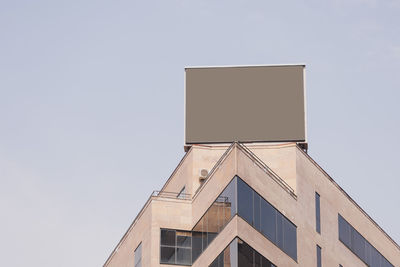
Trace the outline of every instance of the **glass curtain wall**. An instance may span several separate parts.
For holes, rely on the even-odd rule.
[[[241,217],[256,229],[288,255],[295,260],[297,260],[297,227],[261,196],[256,192],[241,179],[237,177],[238,215]]]
[[[338,215],[339,240],[355,254],[365,263],[369,266],[374,267],[395,267],[381,254],[354,228],[339,214]]]
[[[160,263],[189,265],[195,261],[227,224],[231,220],[233,216],[237,214],[241,217],[293,259],[297,259],[297,227],[292,223],[268,202],[236,175],[194,227],[191,232],[187,232],[174,230],[162,229],[161,234],[161,241],[160,248],[161,252]],[[178,242],[178,233],[187,235],[191,243],[186,243],[183,245]]]
[[[246,243],[239,238],[235,238],[225,250],[221,253],[219,255],[213,262],[209,267],[277,267]]]
[[[208,246],[217,235],[236,213],[236,176],[218,197],[207,211],[195,226],[192,231],[192,262],[194,262],[198,257]]]

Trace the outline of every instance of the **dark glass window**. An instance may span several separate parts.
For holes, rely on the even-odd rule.
[[[276,220],[277,212],[273,206],[263,199],[261,199],[261,233],[267,237],[268,239],[274,243],[276,243]]]
[[[188,231],[180,231],[168,229],[161,229],[160,252],[160,262],[163,263],[170,264],[191,265],[192,251],[192,233]]]
[[[198,258],[202,252],[202,233],[200,232],[192,232],[192,259],[194,263],[194,260]]]
[[[226,249],[222,252],[218,256],[209,267],[276,267],[267,259],[242,240],[238,238],[235,238]]]
[[[283,220],[283,231],[284,239],[283,250],[290,256],[294,259],[298,258],[297,257],[297,241],[296,230],[296,226],[292,224],[289,220],[284,217],[283,216],[282,222]]]
[[[254,267],[262,267],[262,255],[260,254],[256,251],[254,251]]]
[[[142,244],[141,242],[135,250],[134,253],[134,267],[141,267],[142,265]]]
[[[177,198],[181,199],[185,199],[187,198],[186,194],[186,190],[185,185],[178,194],[177,197]]]
[[[176,231],[176,243],[178,247],[191,247],[191,233],[186,231]]]
[[[338,219],[339,231],[339,240],[342,241],[349,249],[351,246],[351,229],[349,224],[345,221],[343,217],[339,215]]]
[[[283,248],[283,239],[284,238],[283,231],[283,218],[282,214],[278,213],[277,212],[276,223],[276,243],[278,247]]]
[[[260,222],[261,210],[260,205],[261,197],[256,193],[254,193],[253,196],[254,215],[254,219],[253,220],[254,224],[254,228],[260,231]]]
[[[388,262],[386,258],[382,257],[381,259],[382,259],[381,263],[381,267],[393,267],[393,266],[389,261]]]
[[[175,247],[161,247],[161,263],[170,263],[175,264]]]
[[[297,231],[296,226],[292,223],[269,203],[243,181],[239,177],[235,176],[194,227],[191,232],[166,229],[161,229],[161,239],[160,243],[161,257],[160,263],[188,265],[189,257],[192,264],[214,239],[236,213],[296,261],[297,257]],[[264,266],[263,260],[256,260],[257,256],[254,253],[253,258],[254,264]]]
[[[315,193],[315,203],[316,219],[316,231],[319,233],[321,233],[321,229],[320,214],[320,195],[317,193]]]
[[[242,240],[238,241],[238,266],[253,266],[254,256],[254,249],[253,249],[248,245],[242,241],[240,241]]]
[[[317,245],[316,247],[317,259],[317,267],[322,267],[322,263],[321,252],[321,247]]]
[[[189,248],[181,248],[177,247],[176,254],[177,255],[176,264],[187,265],[191,265],[191,249]]]
[[[176,232],[177,231],[173,230],[162,229],[161,232],[161,245],[174,246],[176,245]]]
[[[353,227],[338,213],[339,236],[339,240],[344,244],[356,255],[365,263],[369,266],[374,267],[395,267],[385,258]]]
[[[213,207],[211,207],[205,214],[202,220],[204,221],[202,222],[203,228],[202,230],[203,234],[203,251],[208,245],[208,219],[210,212]]]
[[[194,262],[199,256],[208,246],[223,228],[237,212],[236,207],[236,186],[237,180],[235,176],[232,180],[224,190],[217,198],[211,206],[199,221],[194,227],[192,231],[192,262]]]
[[[239,178],[237,178],[238,202],[238,215],[252,225],[271,241],[275,244],[291,257],[296,260],[297,258],[297,231],[296,226],[292,223],[269,203],[243,181]]]
[[[235,215],[237,211],[236,206],[236,194],[237,196],[236,189],[236,176],[225,189],[217,199],[216,202],[218,202],[224,204],[225,216],[226,220],[228,220]],[[228,212],[225,211],[230,211],[230,215]]]
[[[351,234],[351,247],[353,251],[356,255],[362,259],[365,259],[365,239],[356,231],[352,231]]]
[[[370,257],[370,266],[373,267],[380,267],[381,265],[380,266],[381,260],[380,253],[373,247],[372,246]]]
[[[239,179],[238,180],[237,184],[238,196],[238,212],[241,217],[247,221],[250,225],[254,225],[253,222],[253,192],[254,192],[243,180]]]
[[[372,261],[371,257],[373,248],[367,241],[365,244],[365,261],[370,267],[371,265],[371,261]]]

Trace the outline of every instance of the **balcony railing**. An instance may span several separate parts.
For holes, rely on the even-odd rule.
[[[155,197],[160,197],[164,198],[177,199],[190,200],[191,198],[191,194],[183,193],[172,192],[160,191],[153,191],[152,195],[150,196]]]

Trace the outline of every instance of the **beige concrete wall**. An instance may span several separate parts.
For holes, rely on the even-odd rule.
[[[299,212],[304,216],[299,216],[298,221],[301,226],[300,235],[310,237],[307,241],[313,240],[321,246],[323,265],[328,266],[333,263],[342,264],[345,266],[362,266],[363,264],[360,259],[356,256],[338,240],[338,212],[358,231],[384,256],[395,266],[400,266],[400,250],[345,194],[333,181],[299,149],[297,151],[297,170],[298,192]],[[315,230],[315,192],[319,193],[321,197],[321,236]],[[315,252],[315,245],[311,242],[306,242],[302,241],[306,247],[312,247]],[[299,242],[298,247],[303,245]]]
[[[248,145],[246,146],[258,157],[281,178],[296,192],[297,187],[296,176],[296,152],[295,152],[297,148],[295,143],[287,143],[289,144],[265,145],[260,145],[256,144]]]
[[[200,170],[203,169],[211,170],[221,157],[228,147],[222,146],[208,147],[210,146],[193,146],[193,171],[192,186],[193,190],[192,193],[193,195],[200,185],[199,178]]]
[[[193,190],[192,188],[193,172],[193,149],[191,149],[185,156],[180,163],[180,164],[177,168],[172,174],[164,186],[162,190],[168,192],[180,192],[184,185],[186,188],[187,193],[191,194]]]
[[[153,198],[144,211],[138,220],[127,233],[125,237],[116,251],[112,256],[106,267],[134,267],[134,251],[138,245],[142,242],[142,266],[159,266],[159,260],[160,250],[159,246],[160,242],[160,228],[167,228],[187,230],[191,230],[192,226],[191,205],[190,201],[176,199],[158,198]]]
[[[150,257],[151,251],[152,241],[146,233],[149,233],[151,229],[152,214],[151,203],[144,211],[137,222],[128,231],[121,243],[117,246],[116,250],[111,256],[108,263],[104,266],[111,267],[134,267],[134,251],[142,241],[142,258],[143,266],[150,266]]]
[[[228,147],[226,146],[206,146],[194,145],[190,150],[185,157],[181,163],[178,169],[173,173],[163,189],[163,191],[170,192],[179,192],[186,185],[186,193],[193,195],[200,185],[199,179],[200,169],[206,169],[210,171],[214,166]]]
[[[193,212],[192,215],[192,225],[194,226],[212,204],[218,196],[224,189],[232,179],[235,174],[236,163],[235,156],[235,151],[232,151],[226,158],[219,167],[217,171],[206,181],[201,189],[193,198],[192,207]]]
[[[382,254],[395,266],[400,266],[400,250],[347,196],[317,165],[294,144],[277,145],[249,145],[250,149],[295,190],[296,196],[290,194],[246,154],[236,147],[231,151],[191,200],[182,200],[153,198],[139,219],[132,227],[116,252],[106,266],[133,266],[133,252],[139,243],[143,241],[143,266],[168,266],[159,264],[160,247],[160,228],[191,230],[236,173],[247,183],[297,226],[297,263],[240,218],[235,217],[216,238],[192,266],[208,266],[236,235],[278,266],[316,266],[316,245],[322,246],[322,266],[364,266],[361,260],[342,244],[338,238],[338,212],[354,227]],[[191,184],[191,193],[195,192],[198,180],[198,169],[203,168],[211,168],[228,147],[219,147],[214,148],[196,147],[191,150],[164,188],[165,191],[176,191],[186,184]],[[315,231],[315,191],[321,195],[321,235]]]

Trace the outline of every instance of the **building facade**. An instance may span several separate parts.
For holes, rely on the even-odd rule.
[[[235,143],[230,144],[192,145],[162,189],[152,194],[104,265],[108,267],[136,267],[173,266],[177,265],[199,267],[212,266],[217,267],[326,266],[338,266],[351,267],[355,266],[400,267],[400,246],[387,235],[296,142],[276,143]]]

